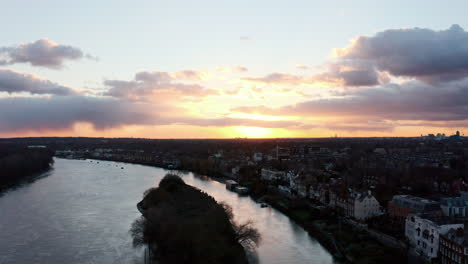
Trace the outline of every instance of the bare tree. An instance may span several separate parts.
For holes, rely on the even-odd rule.
[[[224,209],[230,220],[232,225],[235,232],[237,241],[248,250],[252,250],[257,247],[261,240],[261,236],[257,229],[255,228],[252,220],[248,220],[248,221],[242,224],[237,224],[234,220],[233,210],[231,206],[224,202],[218,202]]]
[[[234,229],[236,234],[236,238],[238,242],[246,248],[251,249],[252,249],[258,246],[261,240],[261,236],[257,229],[254,226],[253,221],[249,220],[248,221],[242,224],[233,224]]]
[[[146,223],[146,219],[143,217],[138,217],[132,224],[129,232],[131,235],[133,239],[133,246],[135,247],[139,247],[144,245],[145,243],[145,237],[144,232]]]

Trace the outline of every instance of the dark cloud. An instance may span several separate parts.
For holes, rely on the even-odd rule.
[[[72,128],[75,123],[80,122],[84,122],[92,124],[97,129],[103,129],[117,127],[125,125],[148,124],[152,123],[154,118],[144,106],[110,98],[102,98],[79,96],[70,96],[70,97],[32,98],[18,97],[0,98],[0,132],[34,131],[49,130],[63,130]]]
[[[437,87],[418,81],[410,81],[400,85],[394,84],[389,84],[373,88],[349,92],[334,98],[313,100],[297,104],[275,109],[264,106],[254,107],[241,107],[233,109],[233,111],[251,113],[255,113],[275,115],[307,116],[314,117],[326,116],[330,117],[351,118],[357,118],[361,120],[367,120],[371,118],[385,120],[410,120],[443,121],[464,120],[468,119],[468,79],[457,81],[443,87]]]
[[[312,85],[320,83],[326,83],[339,86],[373,86],[380,83],[380,74],[370,65],[366,63],[359,63],[350,61],[348,62],[342,62],[329,64],[326,72],[319,73],[309,77],[284,73],[273,73],[260,77],[255,77],[241,78],[243,80],[260,83],[269,84],[298,85],[303,85],[305,84]],[[300,69],[306,69],[305,67]]]
[[[76,92],[70,88],[51,82],[51,81],[42,79],[34,75],[22,73],[7,69],[0,69],[0,91],[11,93],[28,92],[32,94],[47,94],[62,95],[62,96],[75,94]]]
[[[37,97],[12,97],[0,98],[0,133],[5,133],[31,131],[51,131],[71,129],[77,122],[90,123],[96,130],[101,130],[129,125],[165,125],[178,124],[196,126],[226,127],[231,126],[254,126],[274,128],[281,128],[298,126],[302,123],[295,121],[270,121],[228,118],[202,118],[178,115],[173,110],[148,104],[136,103],[114,98],[104,98],[85,96],[53,96],[49,98]],[[158,113],[169,112],[177,116],[169,117],[163,117]]]
[[[51,68],[61,68],[65,60],[75,60],[83,58],[84,56],[83,52],[78,48],[65,45],[61,45],[47,39],[41,39],[34,42],[22,44],[18,46],[10,47],[0,47],[0,65],[9,65],[17,63],[29,63],[34,66],[41,66]]]
[[[322,82],[334,84],[344,86],[374,86],[380,84],[379,78],[379,74],[372,65],[364,61],[356,60],[341,60],[340,62],[328,64],[328,72],[319,73],[311,78],[317,82]]]
[[[411,77],[431,83],[435,83],[460,79],[468,76],[468,33],[458,25],[454,25],[446,30],[436,31],[429,29],[418,28],[386,30],[378,33],[374,36],[361,36],[356,39],[352,46],[342,49],[338,49],[337,53],[341,59],[348,61],[364,61],[373,66],[379,71],[383,71],[395,76]]]
[[[174,93],[175,95],[187,97],[200,97],[219,94],[216,90],[206,88],[198,84],[190,84],[178,82],[169,73],[165,72],[151,71],[153,72],[144,71],[136,73],[134,80],[129,81],[115,80],[107,80],[103,83],[110,88],[105,94],[106,95],[121,98],[126,98],[134,100],[143,100],[157,92],[165,92]]]

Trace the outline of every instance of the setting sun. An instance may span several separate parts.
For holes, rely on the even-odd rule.
[[[258,138],[266,138],[273,137],[273,129],[260,127],[240,126],[233,128],[232,134],[236,137]]]

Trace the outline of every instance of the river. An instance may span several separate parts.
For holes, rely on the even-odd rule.
[[[143,249],[133,249],[131,238],[128,231],[132,222],[141,215],[136,208],[136,203],[142,199],[142,193],[147,189],[158,184],[167,171],[159,168],[107,161],[69,160],[55,158],[53,169],[35,181],[0,195],[0,264],[44,263],[53,264],[58,263],[79,264],[126,263],[143,263]],[[241,222],[252,219],[262,236],[262,241],[257,250],[259,262],[265,264],[287,263],[292,264],[306,263],[327,264],[334,263],[332,256],[314,239],[309,236],[303,229],[277,210],[270,208],[262,208],[249,197],[242,197],[225,189],[224,183],[195,177],[191,172],[181,176],[186,183],[198,187],[212,196],[218,201],[224,201],[232,206],[236,220]]]

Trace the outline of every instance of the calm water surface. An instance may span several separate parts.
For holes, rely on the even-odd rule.
[[[132,222],[140,215],[136,208],[136,203],[141,200],[143,191],[157,185],[166,172],[162,169],[145,166],[103,161],[73,160],[55,159],[54,169],[36,181],[5,193],[0,198],[0,263],[51,263],[83,264],[120,263],[142,263],[142,249],[134,249],[128,231]],[[232,206],[237,221],[253,220],[262,235],[262,242],[257,251],[260,263],[268,264],[283,263],[308,263],[327,264],[334,263],[331,255],[301,228],[280,212],[270,208],[262,208],[248,197],[241,197],[225,189],[224,185],[216,181],[204,180],[190,173],[182,176],[186,183],[198,187],[214,197],[217,201],[224,201]]]

